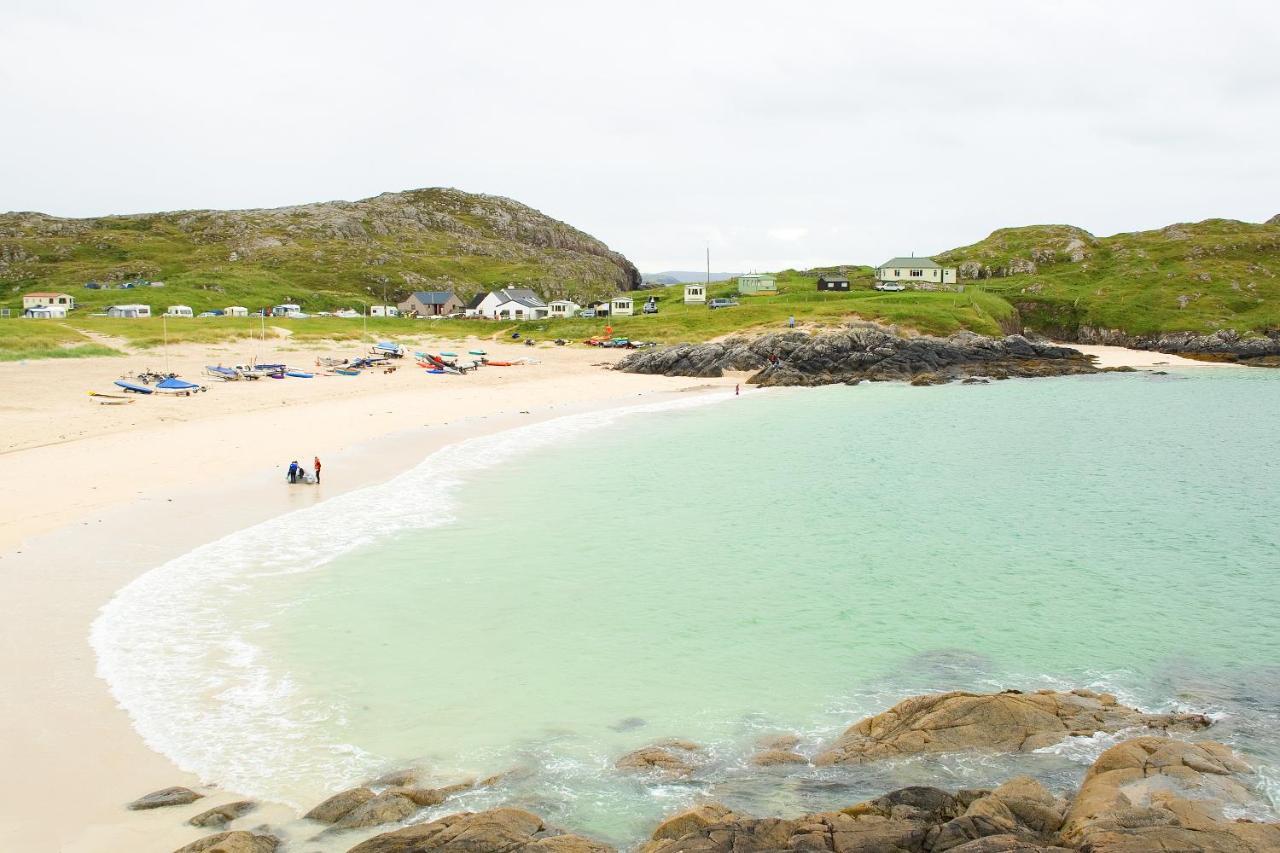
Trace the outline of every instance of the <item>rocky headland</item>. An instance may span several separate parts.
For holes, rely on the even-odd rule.
[[[831,853],[1070,853],[1260,853],[1280,851],[1280,823],[1240,819],[1241,810],[1264,808],[1250,766],[1228,746],[1212,740],[1189,739],[1212,724],[1200,714],[1150,714],[1121,704],[1112,695],[1085,690],[1023,692],[1012,690],[996,693],[951,692],[913,697],[857,723],[814,755],[801,754],[797,736],[780,735],[760,740],[758,757],[783,779],[790,765],[837,767],[945,752],[1027,752],[1073,738],[1112,734],[1118,742],[1102,752],[1084,774],[1078,791],[1055,793],[1025,774],[991,788],[951,790],[924,785],[907,786],[842,808],[796,816],[752,816],[711,798],[666,817],[636,849],[642,853],[763,853],[767,851],[827,851]],[[332,796],[285,830],[231,826],[253,811],[253,803],[239,802],[209,810],[190,820],[193,825],[223,829],[180,848],[176,853],[268,853],[313,849],[312,840],[351,853],[612,853],[611,845],[555,826],[525,808],[509,806],[439,815],[453,796],[478,788],[501,785],[504,776],[440,787],[420,787],[416,772],[401,770]],[[668,738],[618,758],[614,771],[661,784],[695,773],[705,758],[703,748],[689,741]],[[200,796],[186,789],[168,789],[136,800],[132,808],[162,808],[190,804]]]
[[[700,344],[687,344],[634,352],[615,366],[625,372],[695,377],[720,377],[727,371],[755,371],[746,382],[762,386],[811,386],[897,380],[923,385],[954,381],[1071,375],[1101,372],[1089,357],[1074,349],[1015,335],[994,339],[963,330],[946,338],[903,335],[893,328],[871,323],[856,323],[834,331],[813,334],[797,331],[765,334],[754,338],[738,337]]]

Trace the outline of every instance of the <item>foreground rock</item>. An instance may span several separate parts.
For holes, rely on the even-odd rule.
[[[999,851],[1059,851],[1051,842],[1063,820],[1066,805],[1033,780],[1021,777],[993,791],[966,792],[962,795],[923,786],[905,788],[836,812],[818,813],[795,819],[755,818],[736,815],[720,804],[707,804],[669,818],[654,833],[651,840],[641,848],[642,853],[738,853],[742,851],[787,850],[835,851],[839,853],[939,853],[956,849],[968,853],[995,853]]]
[[[147,794],[128,804],[126,808],[130,810],[147,810],[157,808],[189,804],[203,797],[203,795],[184,787],[171,787]]]
[[[305,814],[304,818],[322,823],[333,824],[340,820],[359,806],[375,797],[374,792],[367,787],[360,787],[343,791],[328,798]]]
[[[724,341],[636,351],[619,362],[615,368],[627,372],[697,377],[719,377],[726,371],[756,371],[747,381],[761,386],[847,384],[865,380],[910,380],[920,376],[920,384],[935,384],[978,375],[996,378],[1050,376],[1100,372],[1091,359],[1075,350],[1014,335],[997,339],[962,331],[945,339],[926,336],[906,337],[889,328],[873,324],[856,324],[844,329],[812,336],[801,332],[769,334],[752,339],[736,337]]]
[[[612,853],[611,847],[580,836],[559,834],[546,826],[538,816],[523,810],[511,808],[501,808],[479,813],[461,813],[376,836],[352,848],[348,853],[428,853],[433,850],[448,853]]]
[[[503,776],[494,776],[478,782],[471,780],[452,785],[430,788],[421,787],[393,786],[376,793],[367,785],[337,793],[304,814],[304,818],[331,825],[331,830],[344,830],[370,827],[404,820],[421,808],[439,805],[455,794],[478,787],[487,787],[500,781]],[[412,771],[401,771],[381,777],[369,784],[375,786],[390,782],[413,783],[418,778]]]
[[[198,840],[179,849],[174,853],[275,853],[281,841],[273,835],[252,833],[244,831],[233,831],[215,834]]]
[[[1191,731],[1207,727],[1210,720],[1198,714],[1147,714],[1119,704],[1109,695],[1083,690],[1070,692],[1042,691],[1027,694],[1012,690],[996,694],[979,694],[960,691],[911,697],[883,713],[860,720],[813,760],[816,765],[858,763],[908,755],[976,750],[1006,752],[1025,752],[1053,744],[1069,736],[1091,736],[1101,732],[1111,733],[1136,727],[1164,730]]]
[[[256,809],[256,803],[246,800],[226,804],[212,808],[188,820],[189,825],[205,828],[220,828],[232,821]]]
[[[1251,771],[1227,746],[1214,742],[1191,743],[1154,737],[1142,737],[1123,742],[1105,751],[1089,770],[1067,816],[1061,837],[1067,844],[1095,853],[1135,853],[1139,851],[1193,851],[1197,853],[1260,853],[1280,850],[1280,824],[1265,824],[1225,819],[1222,806],[1246,804],[1253,796],[1241,780]]]

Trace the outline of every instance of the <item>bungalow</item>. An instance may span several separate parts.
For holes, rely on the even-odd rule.
[[[610,313],[614,316],[632,316],[634,312],[634,300],[631,296],[620,295],[612,298],[610,302]]]
[[[60,305],[38,305],[24,309],[22,316],[33,319],[64,319],[67,315],[67,307]]]
[[[565,299],[551,301],[548,306],[549,310],[549,316],[552,318],[571,318],[576,317],[581,308],[579,304],[571,300]]]
[[[107,316],[119,318],[147,318],[151,317],[151,310],[149,305],[139,304],[123,304],[111,306],[107,309]]]
[[[453,291],[419,291],[413,293],[397,306],[401,314],[420,317],[445,316],[457,313],[463,310],[464,304]]]
[[[549,307],[541,298],[529,288],[504,288],[492,292],[484,296],[477,305],[477,315],[492,319],[520,320],[545,318],[549,315]]]
[[[850,288],[849,280],[846,276],[833,274],[825,274],[818,277],[817,288],[818,291],[840,291],[847,292]]]
[[[740,295],[756,295],[777,294],[776,280],[774,276],[766,274],[749,274],[738,277],[738,291]]]
[[[249,312],[247,308],[242,306],[229,306],[224,309],[224,315],[234,317],[247,317]]]
[[[876,269],[876,278],[878,282],[894,282],[906,284],[954,284],[956,280],[956,268],[943,268],[931,258],[910,256],[892,258]]]
[[[488,297],[487,293],[481,292],[472,297],[464,306],[464,314],[468,317],[474,317],[481,316],[480,311],[480,304]]]
[[[190,306],[182,305],[170,305],[163,316],[170,317],[182,317],[189,318],[194,316],[193,310]]]
[[[75,297],[69,294],[57,292],[31,292],[22,296],[24,309],[52,306],[59,306],[64,309],[64,313],[75,308]]]
[[[685,304],[698,304],[705,303],[707,298],[706,291],[706,286],[703,284],[686,284],[684,288],[684,296],[683,300]]]

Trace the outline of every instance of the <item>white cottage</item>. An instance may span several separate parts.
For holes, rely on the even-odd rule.
[[[476,315],[492,319],[521,320],[545,318],[549,316],[550,310],[546,302],[529,288],[505,288],[489,293],[481,299],[474,310]]]
[[[124,304],[111,306],[107,310],[107,317],[126,318],[147,318],[151,317],[151,309],[149,305],[137,304]]]
[[[623,295],[614,297],[610,302],[610,313],[614,316],[631,316],[634,312],[634,301],[632,297]]]
[[[698,304],[705,303],[707,298],[706,293],[706,285],[698,283],[685,284],[684,291],[684,296],[683,300],[685,304]]]
[[[944,268],[929,257],[896,257],[882,264],[876,271],[876,279],[880,282],[893,282],[906,285],[929,284],[955,284],[957,268]]]
[[[560,319],[576,317],[577,313],[581,310],[581,306],[572,300],[562,299],[552,301],[548,304],[549,314],[550,317]]]

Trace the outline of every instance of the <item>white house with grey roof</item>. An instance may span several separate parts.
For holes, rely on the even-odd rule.
[[[492,292],[485,296],[475,308],[477,315],[491,319],[523,320],[547,318],[550,309],[544,300],[528,288],[504,288]]]
[[[892,282],[908,285],[930,284],[935,285],[955,284],[957,280],[957,269],[950,267],[942,267],[930,257],[895,257],[876,268],[876,279],[881,282]]]

